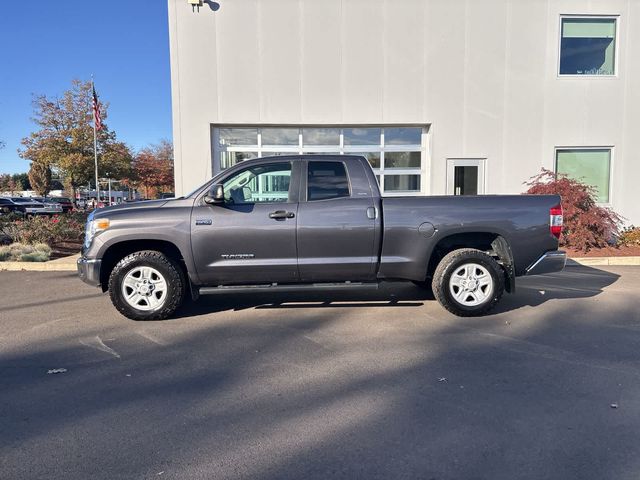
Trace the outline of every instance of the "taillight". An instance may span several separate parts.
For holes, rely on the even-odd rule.
[[[557,205],[557,206],[550,208],[549,212],[550,216],[550,231],[552,235],[559,239],[562,231],[563,221],[563,211],[561,205]]]

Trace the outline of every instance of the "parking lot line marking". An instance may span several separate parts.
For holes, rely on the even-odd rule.
[[[167,344],[168,343],[163,340],[161,340],[144,331],[145,330],[137,330],[136,333],[146,339],[158,345],[162,346],[166,346]]]
[[[112,355],[117,358],[121,358],[121,356],[113,349],[104,344],[98,335],[96,335],[95,338],[87,340],[80,340],[81,344],[86,346]]]

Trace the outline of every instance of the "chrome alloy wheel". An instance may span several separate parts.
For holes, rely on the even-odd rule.
[[[484,266],[474,263],[468,263],[460,266],[454,271],[449,280],[449,290],[453,298],[461,305],[470,307],[480,305],[489,299],[493,293],[494,285],[493,279],[490,273]]]
[[[127,273],[122,283],[122,293],[125,300],[130,306],[136,309],[144,311],[155,310],[163,305],[167,295],[167,290],[168,286],[164,277],[159,271],[154,268],[146,266],[141,266],[134,268]]]

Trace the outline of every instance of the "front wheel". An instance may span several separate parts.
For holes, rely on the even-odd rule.
[[[504,275],[501,267],[493,257],[479,250],[473,249],[460,249],[449,253],[440,261],[433,276],[432,287],[435,297],[442,306],[453,314],[463,317],[484,315],[496,305],[504,293]]]
[[[125,316],[134,320],[159,320],[169,318],[182,303],[185,295],[186,283],[184,272],[176,261],[157,251],[140,251],[130,254],[119,261],[110,274],[108,287],[111,300],[116,309]]]

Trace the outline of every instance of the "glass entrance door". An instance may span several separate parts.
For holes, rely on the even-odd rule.
[[[484,167],[485,159],[447,159],[447,195],[477,195],[484,194]]]

